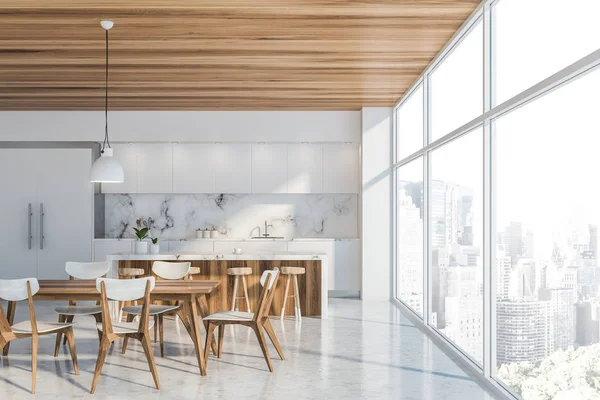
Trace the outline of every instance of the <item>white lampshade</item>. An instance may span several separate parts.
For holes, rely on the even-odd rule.
[[[104,151],[101,155],[93,164],[91,170],[91,182],[108,183],[120,183],[124,182],[124,172],[122,167],[117,160],[113,158],[113,150],[110,148],[105,148]]]

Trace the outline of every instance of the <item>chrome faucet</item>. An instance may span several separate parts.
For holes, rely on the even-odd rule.
[[[270,236],[268,233],[268,224],[266,220],[265,221],[265,227],[264,234],[262,236],[266,238]]]

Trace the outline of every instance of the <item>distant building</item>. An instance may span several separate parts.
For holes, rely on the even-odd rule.
[[[496,337],[497,365],[525,361],[538,361],[548,356],[552,351],[552,341],[554,337],[552,321],[551,303],[548,301],[516,299],[518,300],[505,300],[497,301],[496,306],[497,330]]]
[[[575,340],[577,345],[582,346],[586,346],[600,342],[600,304],[597,302],[593,302],[589,301],[578,302],[575,306],[576,314],[576,332]]]
[[[539,300],[550,302],[550,322],[553,326],[552,347],[553,351],[566,349],[574,344],[575,340],[575,313],[576,293],[570,288],[561,287],[563,288],[541,289],[539,296]]]

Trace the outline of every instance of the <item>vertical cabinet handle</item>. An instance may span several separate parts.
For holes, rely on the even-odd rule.
[[[32,210],[32,205],[30,202],[28,205],[28,249],[31,250],[32,248],[32,238],[33,240],[32,231],[32,215],[33,217]]]
[[[43,249],[44,241],[44,212],[43,203],[40,203],[40,249]]]

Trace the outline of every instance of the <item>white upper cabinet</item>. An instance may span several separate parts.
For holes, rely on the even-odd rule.
[[[138,144],[123,144],[117,143],[119,144],[112,144],[113,151],[113,157],[122,165],[124,172],[124,183],[105,183],[101,184],[101,191],[104,193],[137,193],[138,189]]]
[[[254,144],[252,147],[252,193],[268,194],[271,193],[288,193],[287,157],[288,157],[287,145],[283,144]]]
[[[359,154],[358,145],[354,144],[323,144],[323,193],[358,193],[359,185]]]
[[[214,152],[215,178],[215,193],[251,193],[252,185],[252,172],[251,174],[252,163],[251,144],[216,144]]]
[[[214,152],[216,144],[173,144],[173,193],[215,193],[215,171]]]
[[[172,144],[168,143],[140,143],[138,146],[138,193],[172,193],[173,189],[173,159]]]
[[[287,146],[288,148],[287,170],[288,190],[289,193],[323,193],[323,156],[322,145],[318,144],[292,144]]]

